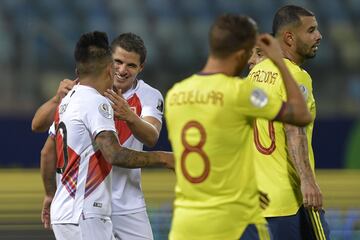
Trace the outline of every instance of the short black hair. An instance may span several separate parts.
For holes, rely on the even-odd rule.
[[[314,13],[302,7],[293,5],[286,5],[282,7],[281,7],[276,13],[273,20],[272,30],[272,34],[275,36],[279,33],[280,29],[284,27],[285,26],[292,25],[296,26],[300,24],[302,22],[301,21],[300,17],[305,16],[314,16]]]
[[[102,70],[110,63],[112,62],[112,57],[107,35],[106,33],[97,31],[93,31],[95,32],[91,32],[83,34],[78,41],[75,48],[74,55],[75,58],[77,71],[79,75],[88,74],[98,74]]]
[[[212,26],[209,33],[209,39],[210,51],[211,55],[217,57],[222,58],[226,57],[235,52],[241,49],[250,50],[254,45],[256,40],[257,32],[257,26],[256,22],[252,19],[250,17],[232,14],[227,14],[219,16]]]
[[[112,51],[115,52],[116,48],[116,47],[120,47],[129,52],[134,52],[140,56],[140,64],[144,63],[146,59],[147,51],[144,42],[141,37],[133,33],[129,32],[121,34],[114,39],[111,44]]]

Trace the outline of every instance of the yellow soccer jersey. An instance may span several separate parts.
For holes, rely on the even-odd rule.
[[[302,197],[300,187],[300,181],[291,160],[288,155],[287,150],[286,137],[282,123],[269,121],[264,119],[256,119],[254,126],[254,138],[256,174],[260,190],[268,193],[270,200],[270,204],[264,212],[264,217],[283,216],[294,215],[298,210],[302,203]],[[249,74],[248,79],[257,86],[265,90],[271,95],[277,95],[286,101],[286,94],[284,85],[280,73],[276,67],[268,58],[255,66]],[[308,73],[297,65],[286,59],[285,60],[286,64],[296,81],[299,85],[304,96],[308,107],[314,120],[316,114],[315,101],[312,92],[312,80]],[[314,158],[311,143],[313,127],[313,122],[306,127],[310,163],[313,170],[314,168]]]
[[[238,239],[246,226],[250,223],[264,223],[260,208],[253,159],[253,134],[252,123],[254,117],[275,118],[283,105],[282,99],[269,96],[262,90],[256,89],[246,81],[219,73],[208,75],[194,75],[176,84],[168,93],[166,97],[165,115],[169,137],[176,160],[176,173],[177,181],[175,190],[176,195],[170,240],[182,239],[209,239]]]

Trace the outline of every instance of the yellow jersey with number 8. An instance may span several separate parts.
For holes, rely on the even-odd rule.
[[[176,175],[177,181],[175,190],[176,194],[170,239],[174,240],[181,239],[208,239],[239,239],[242,233],[248,224],[265,223],[260,211],[258,190],[255,175],[253,153],[253,119],[259,117],[274,119],[284,106],[281,98],[269,96],[265,91],[254,88],[252,84],[239,78],[218,73],[206,75],[196,74],[174,85],[167,94],[165,102],[165,115],[169,137],[176,161]]]

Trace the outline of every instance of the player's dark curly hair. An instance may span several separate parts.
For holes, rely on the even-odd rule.
[[[209,33],[209,37],[210,51],[213,56],[222,58],[227,56],[241,49],[250,50],[254,45],[256,40],[257,32],[257,25],[255,21],[249,17],[245,16],[229,14],[226,14],[219,17],[212,26]]]
[[[141,37],[133,33],[130,32],[121,34],[112,41],[111,46],[113,53],[116,49],[116,47],[120,47],[129,52],[134,52],[140,56],[140,64],[144,63],[146,59],[147,51],[144,42]]]
[[[96,74],[103,70],[108,64],[112,62],[112,58],[109,44],[107,34],[103,32],[95,31],[93,32],[86,33],[82,35],[77,43],[75,48],[74,55],[76,63],[76,66],[78,74]]]
[[[275,37],[284,26],[292,25],[297,26],[302,23],[300,17],[307,16],[314,16],[314,14],[310,11],[302,7],[293,5],[288,5],[281,7],[276,13],[273,20],[272,30],[272,33]]]

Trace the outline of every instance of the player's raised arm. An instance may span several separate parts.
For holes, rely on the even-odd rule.
[[[61,100],[72,88],[77,82],[75,79],[75,81],[67,79],[65,79],[60,82],[56,95],[50,99],[37,109],[32,121],[32,131],[37,132],[44,132],[48,130],[54,120],[54,115],[57,107],[61,101]]]
[[[95,141],[100,150],[107,161],[113,165],[126,168],[133,168],[154,167],[159,166],[174,169],[174,155],[170,152],[155,151],[151,152],[142,152],[136,151],[120,146],[117,138],[114,132],[108,131],[102,131],[96,136]]]
[[[259,37],[257,44],[263,50],[265,55],[271,59],[278,68],[282,76],[284,83],[286,91],[287,97],[287,101],[285,107],[278,116],[276,120],[300,126],[305,126],[312,121],[312,117],[307,107],[306,103],[302,94],[292,75],[291,74],[285,64],[280,46],[275,38],[268,34],[264,34]]]

